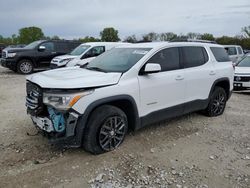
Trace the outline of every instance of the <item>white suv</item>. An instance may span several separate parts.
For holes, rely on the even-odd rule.
[[[31,75],[27,77],[27,95],[26,102],[27,110],[36,126],[49,137],[51,142],[64,142],[67,146],[76,147],[83,146],[85,150],[95,154],[99,154],[117,148],[123,141],[128,129],[136,130],[150,124],[173,117],[196,111],[202,111],[209,116],[217,116],[222,114],[233,89],[233,79],[234,69],[223,46],[206,43],[184,42],[145,43],[129,45],[115,48],[103,54],[84,67],[77,67],[57,69]]]
[[[84,43],[80,45],[68,54],[55,57],[56,58],[53,58],[50,64],[50,68],[54,69],[55,68],[61,68],[66,66],[70,67],[78,65],[83,65],[90,62],[91,61],[98,56],[107,51],[113,48],[119,46],[126,45],[129,43],[115,42],[87,42],[89,43]]]
[[[230,60],[235,64],[237,64],[238,61],[242,59],[241,58],[245,55],[244,54],[242,47],[238,45],[224,45],[224,47],[229,55]]]

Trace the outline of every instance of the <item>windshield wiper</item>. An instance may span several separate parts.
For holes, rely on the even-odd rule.
[[[98,67],[86,67],[86,69],[91,70],[102,72],[106,73],[108,72]]]

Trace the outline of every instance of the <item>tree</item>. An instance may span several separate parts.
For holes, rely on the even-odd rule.
[[[124,42],[135,43],[139,42],[138,41],[138,40],[135,35],[131,35],[133,36],[129,36],[124,39]]]
[[[44,38],[44,34],[40,28],[36,27],[27,27],[25,28],[21,28],[19,31],[19,42],[23,44],[27,44],[37,40],[39,40],[43,38]]]
[[[101,41],[110,42],[115,42],[120,41],[118,34],[118,30],[116,30],[112,27],[108,27],[110,28],[104,28],[103,31],[100,32],[101,40]]]
[[[171,32],[166,32],[168,33],[161,33],[159,36],[160,41],[170,41],[178,37],[177,36],[175,33]]]
[[[242,33],[243,31],[244,35],[246,38],[250,38],[250,26],[247,26],[242,28]]]
[[[79,38],[79,42],[80,41],[84,43],[89,42],[100,42],[101,40],[97,38],[87,36],[84,38]]]
[[[215,39],[213,35],[208,33],[205,33],[201,35],[201,39],[204,40],[214,41]]]
[[[196,33],[191,32],[187,33],[187,35],[188,39],[200,39],[201,38],[201,34],[200,33]]]
[[[159,39],[159,35],[158,34],[154,32],[151,32],[142,36],[143,40],[143,41],[147,42],[152,41],[157,41]]]

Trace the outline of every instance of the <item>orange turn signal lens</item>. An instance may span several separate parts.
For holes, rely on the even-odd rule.
[[[72,107],[82,96],[83,95],[78,95],[76,96],[70,101],[69,106]]]

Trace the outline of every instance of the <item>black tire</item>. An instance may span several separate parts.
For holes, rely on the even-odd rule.
[[[226,106],[227,99],[227,95],[224,89],[216,86],[210,98],[210,100],[207,109],[205,111],[205,115],[209,116],[210,117],[215,117],[223,114]]]
[[[31,61],[27,59],[22,59],[24,60],[20,60],[17,65],[17,72],[21,74],[31,74],[33,71],[34,67],[32,61]]]
[[[116,107],[109,105],[103,105],[94,110],[90,116],[87,126],[86,130],[84,131],[83,142],[83,148],[87,151],[93,154],[99,154],[114,150],[120,145],[121,145],[124,139],[128,129],[128,123],[126,114],[120,109]]]

